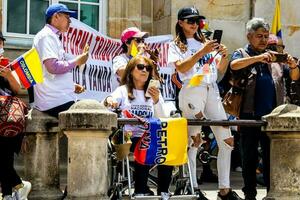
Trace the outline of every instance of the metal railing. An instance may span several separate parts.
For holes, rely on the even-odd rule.
[[[266,126],[267,124],[267,122],[266,121],[258,120],[209,120],[191,119],[187,119],[188,123],[188,125],[193,126],[200,126],[198,125],[205,126],[234,126],[253,127],[257,127]],[[118,124],[121,125],[126,125],[124,124],[130,125],[134,125],[141,124],[141,122],[136,119],[132,119],[118,118]]]

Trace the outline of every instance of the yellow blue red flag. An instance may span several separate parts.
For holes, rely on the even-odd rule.
[[[35,48],[32,48],[12,62],[12,67],[16,72],[21,82],[26,89],[36,84],[37,83],[43,83],[42,65],[37,52]]]
[[[281,17],[280,4],[280,0],[276,0],[275,10],[273,20],[271,29],[271,33],[272,33],[277,36],[281,38],[282,38],[281,21]]]
[[[146,120],[148,124],[143,136],[137,144],[134,151],[134,156],[136,161],[141,164],[148,165],[156,165],[154,164],[174,166],[186,164],[187,162],[188,135],[187,128],[187,120],[184,118],[163,118],[159,119],[155,118],[150,118]]]

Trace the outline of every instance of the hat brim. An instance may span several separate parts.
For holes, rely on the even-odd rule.
[[[147,32],[139,32],[137,33],[131,37],[135,38],[145,38],[149,37],[149,33]]]
[[[205,19],[205,17],[203,16],[192,14],[194,15],[190,15],[180,18],[183,19],[194,18]]]
[[[2,41],[6,41],[7,40],[3,37],[0,37],[0,38]]]
[[[78,12],[74,11],[68,10],[70,11],[62,11],[57,13],[65,13],[70,15],[70,17],[76,18],[77,17],[77,13]]]

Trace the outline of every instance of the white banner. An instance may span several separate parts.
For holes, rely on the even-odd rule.
[[[78,67],[73,70],[73,78],[75,82],[85,87],[86,91],[78,96],[79,99],[95,99],[100,101],[110,94],[118,85],[118,83],[112,69],[112,59],[117,55],[122,54],[121,41],[119,40],[113,39],[103,35],[97,31],[77,20],[72,18],[72,22],[68,32],[63,36],[63,45],[68,57],[71,58],[80,54],[87,43],[90,47],[89,54],[89,58],[85,65]],[[171,82],[171,75],[174,71],[173,67],[167,66],[167,56],[169,43],[172,39],[172,35],[166,35],[162,36],[148,37],[145,42],[151,49],[158,48],[160,49],[159,62],[159,67],[161,76],[164,80],[161,90],[165,100],[174,100],[174,96],[175,94],[173,86]]]

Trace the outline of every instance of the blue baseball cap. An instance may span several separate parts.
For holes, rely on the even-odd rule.
[[[59,3],[57,4],[53,4],[48,7],[45,13],[46,19],[47,20],[51,17],[56,13],[66,13],[70,15],[72,17],[76,17],[76,12],[74,11],[69,10],[67,6],[63,4],[59,4]]]

